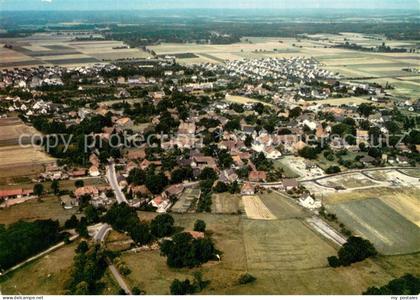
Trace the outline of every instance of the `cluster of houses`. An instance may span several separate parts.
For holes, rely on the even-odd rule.
[[[334,73],[320,68],[318,63],[314,58],[296,57],[289,58],[273,58],[251,59],[245,59],[227,62],[226,64],[214,65],[207,65],[207,68],[212,71],[222,71],[226,73],[230,76],[243,76],[251,79],[258,80],[266,78],[277,80],[283,80],[304,81],[316,79],[333,79],[338,77]]]

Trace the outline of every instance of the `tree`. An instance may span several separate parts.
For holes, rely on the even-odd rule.
[[[93,224],[99,221],[99,215],[98,211],[93,205],[89,204],[84,210],[84,215],[85,213],[86,219],[88,224]]]
[[[300,116],[302,112],[302,108],[298,106],[294,108],[289,111],[289,118],[292,119],[296,118]]]
[[[145,183],[146,177],[146,172],[138,168],[133,168],[135,169],[130,170],[128,178],[127,177],[128,182],[137,185],[142,185]]]
[[[75,253],[86,253],[88,251],[89,247],[86,241],[81,241],[75,251],[77,252]]]
[[[184,295],[193,294],[194,292],[194,286],[190,283],[189,279],[187,279],[183,281],[177,280],[179,279],[174,279],[172,283],[171,282],[170,291],[171,295]]]
[[[77,229],[76,227],[76,232],[78,232],[81,237],[88,238],[89,236],[89,235],[87,227],[87,222],[85,217],[82,217],[79,223]]]
[[[195,224],[194,225],[194,231],[205,232],[206,228],[206,223],[202,220],[196,220]]]
[[[56,196],[59,192],[59,181],[57,180],[53,180],[51,184],[51,189]]]
[[[213,258],[217,252],[211,239],[210,238],[194,239],[189,233],[183,232],[173,236],[172,240],[165,240],[161,245],[161,254],[167,257],[167,262],[168,266],[173,268],[194,267],[206,262]]]
[[[34,185],[33,189],[33,193],[39,197],[43,194],[44,190],[44,186],[42,184],[38,183]]]
[[[336,166],[331,166],[327,168],[325,172],[327,173],[325,174],[333,174],[341,172],[341,171],[340,167]]]
[[[77,227],[79,223],[79,222],[76,216],[74,215],[72,215],[69,219],[65,221],[64,227],[67,229],[73,229]]]
[[[307,146],[305,146],[305,147],[298,151],[299,155],[305,158],[310,159],[316,159],[318,154],[318,150],[315,148]]]
[[[146,178],[145,184],[149,191],[153,193],[154,194],[160,194],[163,190],[168,184],[168,180],[166,176],[161,172],[160,172],[156,174],[148,174]]]
[[[74,184],[76,188],[79,188],[84,186],[84,181],[82,180],[76,180]]]
[[[371,104],[363,103],[361,104],[360,104],[358,108],[358,112],[362,115],[366,117],[370,117],[368,116],[371,115],[374,109],[374,108]]]
[[[209,167],[205,167],[201,172],[199,178],[201,180],[213,180],[213,181],[217,179],[218,178],[217,173],[211,168]]]
[[[250,135],[246,135],[246,137],[244,143],[246,147],[251,147],[253,140],[252,136]]]
[[[130,235],[134,242],[135,242],[140,245],[144,245],[148,244],[151,240],[152,238],[148,224],[143,223],[139,223],[135,225],[130,229]]]
[[[172,234],[174,230],[174,220],[172,216],[168,214],[162,214],[157,216],[151,221],[150,226],[151,233],[156,237],[160,238]]]
[[[228,187],[224,182],[220,181],[219,180],[214,188],[213,187],[214,192],[219,193],[223,193],[228,191]]]

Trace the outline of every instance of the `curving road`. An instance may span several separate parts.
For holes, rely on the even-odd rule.
[[[128,202],[118,183],[117,177],[115,169],[115,165],[114,163],[110,163],[107,167],[106,177],[114,192],[116,199],[118,203]]]

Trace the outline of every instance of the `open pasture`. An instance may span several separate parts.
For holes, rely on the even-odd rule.
[[[352,201],[327,206],[327,210],[337,215],[339,221],[343,223],[354,233],[363,237],[371,241],[380,253],[390,255],[412,253],[420,251],[420,228],[408,220],[403,216],[379,199],[375,198]]]

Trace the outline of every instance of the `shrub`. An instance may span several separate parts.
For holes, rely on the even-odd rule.
[[[246,274],[241,275],[239,279],[239,284],[246,284],[251,283],[257,280],[256,279],[256,278],[250,274],[248,273],[244,273]]]

